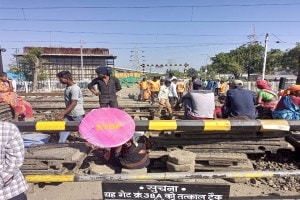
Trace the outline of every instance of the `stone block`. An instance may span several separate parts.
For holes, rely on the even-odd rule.
[[[194,162],[190,164],[186,164],[178,165],[168,161],[167,164],[167,168],[169,172],[194,172],[195,170],[195,160]]]
[[[195,163],[196,155],[195,153],[188,151],[180,150],[176,150],[171,152],[170,152],[168,157],[168,161],[175,164],[179,165],[186,164],[191,164]]]

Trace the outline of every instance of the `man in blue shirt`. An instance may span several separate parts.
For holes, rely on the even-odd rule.
[[[235,80],[233,83],[233,88],[227,91],[226,104],[227,110],[228,108],[228,114],[227,112],[228,117],[234,117],[254,119],[257,118],[257,114],[255,106],[256,99],[255,98],[254,92],[253,92],[249,90],[243,89],[243,82],[239,80]]]

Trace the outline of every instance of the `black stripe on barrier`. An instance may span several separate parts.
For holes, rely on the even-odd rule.
[[[300,131],[300,125],[299,127],[300,121],[298,120],[288,120],[288,123],[290,127],[290,131]]]
[[[230,120],[231,126],[231,132],[256,132],[260,130],[261,125],[259,121],[255,120]]]
[[[23,122],[13,122],[18,128],[21,132],[36,132],[36,122],[27,122],[21,121]]]
[[[78,131],[79,129],[80,122],[76,121],[68,121],[66,124],[66,128],[65,129],[69,131]]]
[[[145,131],[149,130],[149,121],[147,120],[135,120],[135,126],[136,124],[135,130],[138,131]]]
[[[178,120],[176,121],[177,123],[177,131],[203,131],[204,129],[204,121],[200,120]]]

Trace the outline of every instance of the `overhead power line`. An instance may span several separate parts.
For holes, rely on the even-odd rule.
[[[225,4],[205,5],[189,5],[185,6],[181,5],[168,5],[148,6],[57,6],[37,7],[0,7],[0,9],[28,9],[34,10],[57,9],[142,9],[163,8],[197,8],[218,7],[249,7],[270,6],[291,6],[300,5],[300,3],[260,3],[256,4]]]
[[[33,32],[52,33],[61,33],[80,34],[90,34],[109,35],[132,35],[151,36],[184,36],[199,37],[197,36],[206,37],[243,37],[248,35],[244,34],[246,35],[238,34],[232,34],[234,35],[228,34],[186,34],[166,33],[133,33],[127,32],[129,33],[123,32],[114,32],[116,33],[110,32],[99,32],[79,31],[69,31],[49,30],[45,30],[25,29],[0,29],[0,31],[22,32]]]
[[[191,20],[148,20],[128,19],[34,19],[26,18],[28,19],[14,18],[0,18],[0,21],[33,21],[54,22],[124,22],[145,23],[299,23],[300,21],[300,20]]]
[[[197,43],[191,42],[193,43],[175,42],[162,42],[158,44],[167,45],[178,45],[197,46],[203,46],[218,45],[237,44],[241,44],[239,43],[235,43],[231,42],[225,43],[227,42],[221,43]],[[140,44],[138,45],[145,44],[150,44],[157,45],[157,42],[133,42],[135,43],[129,42],[112,42],[94,41],[85,41],[85,43],[90,43],[90,44],[94,43],[107,44],[115,44],[130,45],[135,44],[133,45]],[[45,43],[50,42],[47,40],[0,40],[0,42],[15,43]],[[72,43],[76,44],[77,43],[81,43],[78,41],[51,41],[53,43]]]
[[[6,29],[0,28],[0,31],[17,32],[32,32],[51,33],[60,33],[79,34],[86,34],[105,35],[131,35],[150,36],[178,36],[197,37],[246,37],[250,35],[246,34],[189,34],[169,33],[144,33],[124,32],[101,32],[81,31],[71,31],[51,30],[46,30],[26,29]],[[283,37],[299,37],[300,35],[300,34],[276,34],[276,36]],[[261,36],[264,34],[260,34],[256,36]],[[275,36],[273,33],[271,34]]]

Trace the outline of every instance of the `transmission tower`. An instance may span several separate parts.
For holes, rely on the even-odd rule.
[[[144,51],[140,51],[136,48],[135,50],[131,51],[130,60],[132,65],[132,69],[139,70],[141,70],[141,65],[144,64],[145,60],[144,58],[146,57],[142,54],[144,54]]]
[[[247,36],[247,37],[250,41],[251,46],[252,45],[256,43],[257,43],[257,39],[255,26],[253,26],[253,33],[252,34]]]

